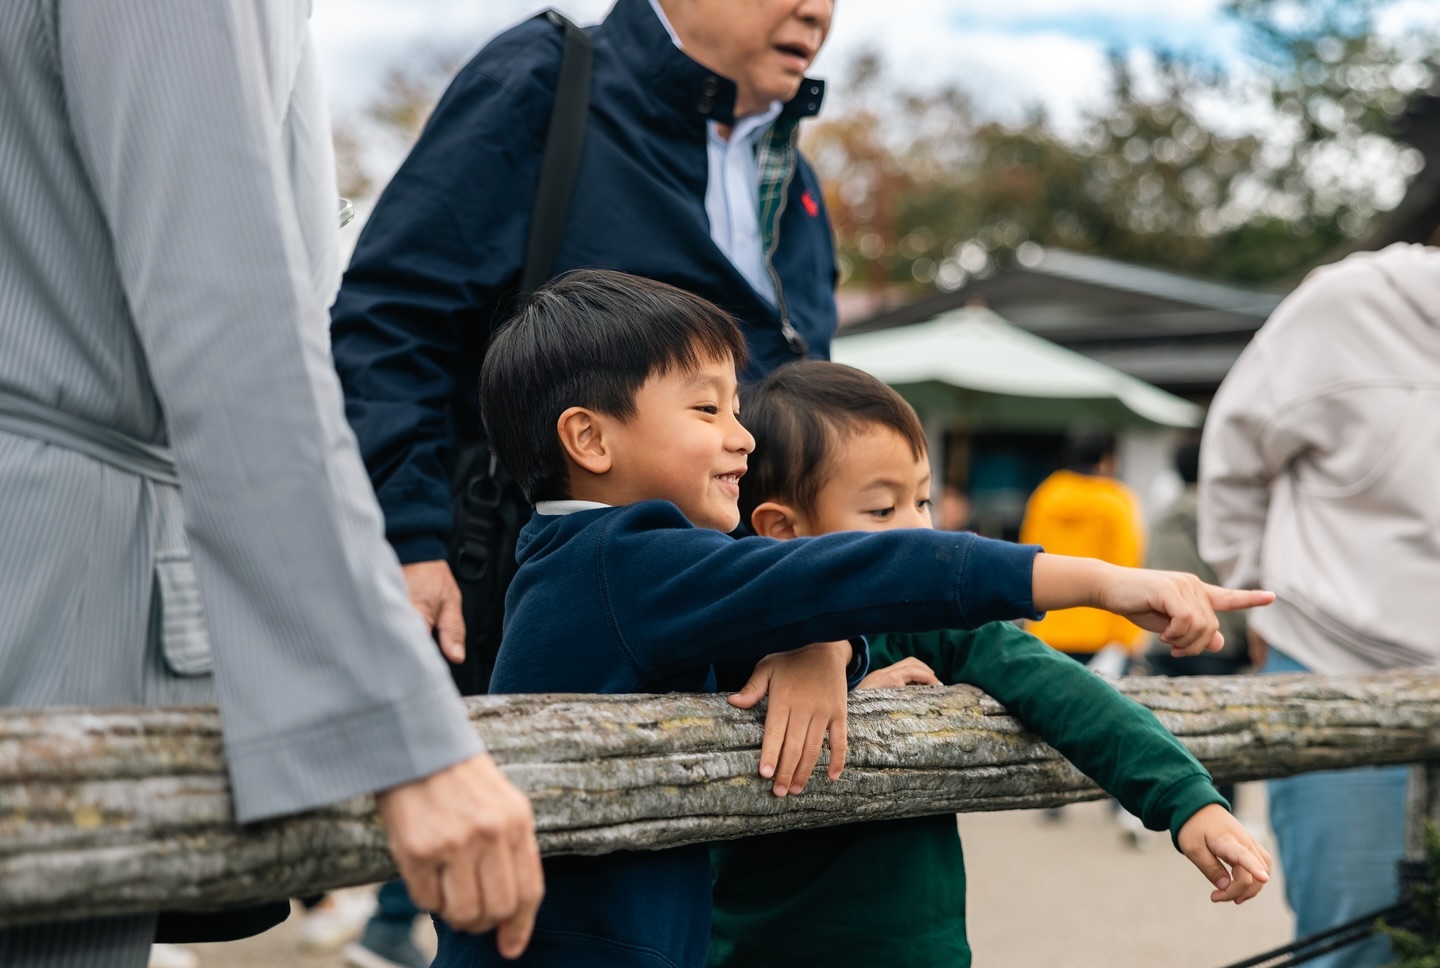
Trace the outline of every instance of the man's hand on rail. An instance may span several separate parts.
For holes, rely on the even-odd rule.
[[[772,791],[779,797],[802,792],[819,758],[824,738],[828,731],[831,752],[828,776],[833,781],[841,776],[847,751],[846,726],[848,692],[846,670],[852,658],[852,643],[843,641],[814,644],[788,652],[773,654],[760,661],[742,690],[728,698],[732,705],[745,709],[752,708],[769,693],[759,770],[761,777],[774,780]]]
[[[1216,903],[1231,901],[1240,904],[1257,895],[1268,880],[1273,863],[1271,856],[1233,815],[1221,805],[1212,803],[1200,809],[1181,828],[1176,839],[1180,849],[1214,886],[1209,899]]]
[[[526,797],[508,781],[488,755],[481,754],[432,775],[377,795],[377,804],[388,831],[391,852],[417,906],[435,912],[456,929],[474,933],[498,927],[497,945],[503,957],[519,958],[529,941],[544,888],[532,809]]]
[[[1175,657],[1191,656],[1206,651],[1219,651],[1224,645],[1215,612],[1266,606],[1275,600],[1273,592],[1229,589],[1207,584],[1187,573],[1121,567],[1093,559],[1044,554],[1036,555],[1033,576],[1033,602],[1038,611],[1084,606],[1096,607],[1118,614],[1144,629],[1155,632]]]
[[[461,607],[461,594],[447,562],[442,560],[407,563],[402,568],[411,602],[437,638],[442,653],[450,662],[458,664],[464,660],[466,630]]]

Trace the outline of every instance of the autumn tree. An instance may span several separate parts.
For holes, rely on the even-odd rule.
[[[1039,110],[1016,124],[978,118],[967,97],[953,89],[918,93],[893,83],[877,54],[866,55],[845,73],[835,110],[807,136],[837,227],[843,278],[852,283],[957,286],[1010,260],[1028,242],[1052,245],[1238,281],[1262,282],[1294,276],[1358,239],[1399,197],[1421,164],[1420,154],[1397,140],[1393,124],[1410,96],[1432,81],[1434,41],[1414,33],[1382,40],[1373,23],[1379,0],[1233,0],[1229,12],[1248,26],[1253,67],[1239,76],[1157,54],[1141,84],[1131,60],[1116,54],[1110,61],[1110,100],[1083,119],[1078,134],[1061,135]],[[1273,105],[1273,121],[1260,131],[1234,130],[1221,106],[1258,100]]]

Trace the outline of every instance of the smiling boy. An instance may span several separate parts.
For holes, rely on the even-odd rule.
[[[1080,604],[1109,608],[1153,629],[1180,652],[1218,646],[1214,609],[1263,605],[1269,595],[1206,587],[1192,577],[1130,570],[966,535],[917,530],[870,534],[839,534],[797,541],[727,537],[740,521],[737,483],[755,443],[739,421],[737,370],[744,362],[744,340],[735,324],[713,305],[673,287],[615,272],[581,271],[544,286],[494,338],[481,375],[481,405],[491,446],[538,511],[522,533],[492,691],[617,693],[714,690],[713,663],[806,647],[797,659],[781,663],[809,688],[840,698],[864,667],[845,639],[871,631],[968,627]],[[524,965],[700,966],[704,963],[710,920],[709,857],[703,846],[546,861],[547,894]],[[493,938],[456,933],[439,924],[439,966],[499,964]],[[817,751],[823,729],[800,728],[786,734]],[[832,748],[839,736],[843,713],[830,724]],[[839,748],[833,748],[831,777],[838,775]]]
[[[788,953],[802,949],[814,963],[839,968],[877,965],[964,968],[972,962],[966,931],[964,858],[954,816],[944,815],[772,835],[715,845],[712,852],[715,876],[710,967],[776,968],[794,963]],[[1144,708],[1121,696],[1108,683],[1011,623],[999,622],[975,630],[881,635],[871,638],[872,671],[859,688],[965,683],[979,686],[1154,829],[1171,829],[1176,844],[1213,883],[1212,900],[1243,902],[1263,885],[1245,868],[1268,870],[1270,856],[1228,812],[1203,767]],[[805,362],[778,371],[742,395],[744,413],[758,445],[740,495],[742,515],[756,534],[785,540],[839,532],[931,528],[931,474],[924,433],[913,410],[894,390],[859,370],[831,363]]]

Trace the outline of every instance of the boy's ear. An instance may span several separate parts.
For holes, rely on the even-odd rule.
[[[557,422],[557,431],[561,446],[568,458],[585,471],[598,475],[606,473],[611,469],[612,457],[603,434],[603,421],[594,412],[582,407],[571,407],[563,412]]]
[[[804,535],[803,519],[791,508],[777,502],[765,502],[756,507],[751,515],[751,528],[756,535],[784,540]]]

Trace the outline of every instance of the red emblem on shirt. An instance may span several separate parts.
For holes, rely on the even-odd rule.
[[[813,217],[817,217],[819,213],[819,205],[808,189],[803,192],[801,200],[804,207],[809,216]]]

